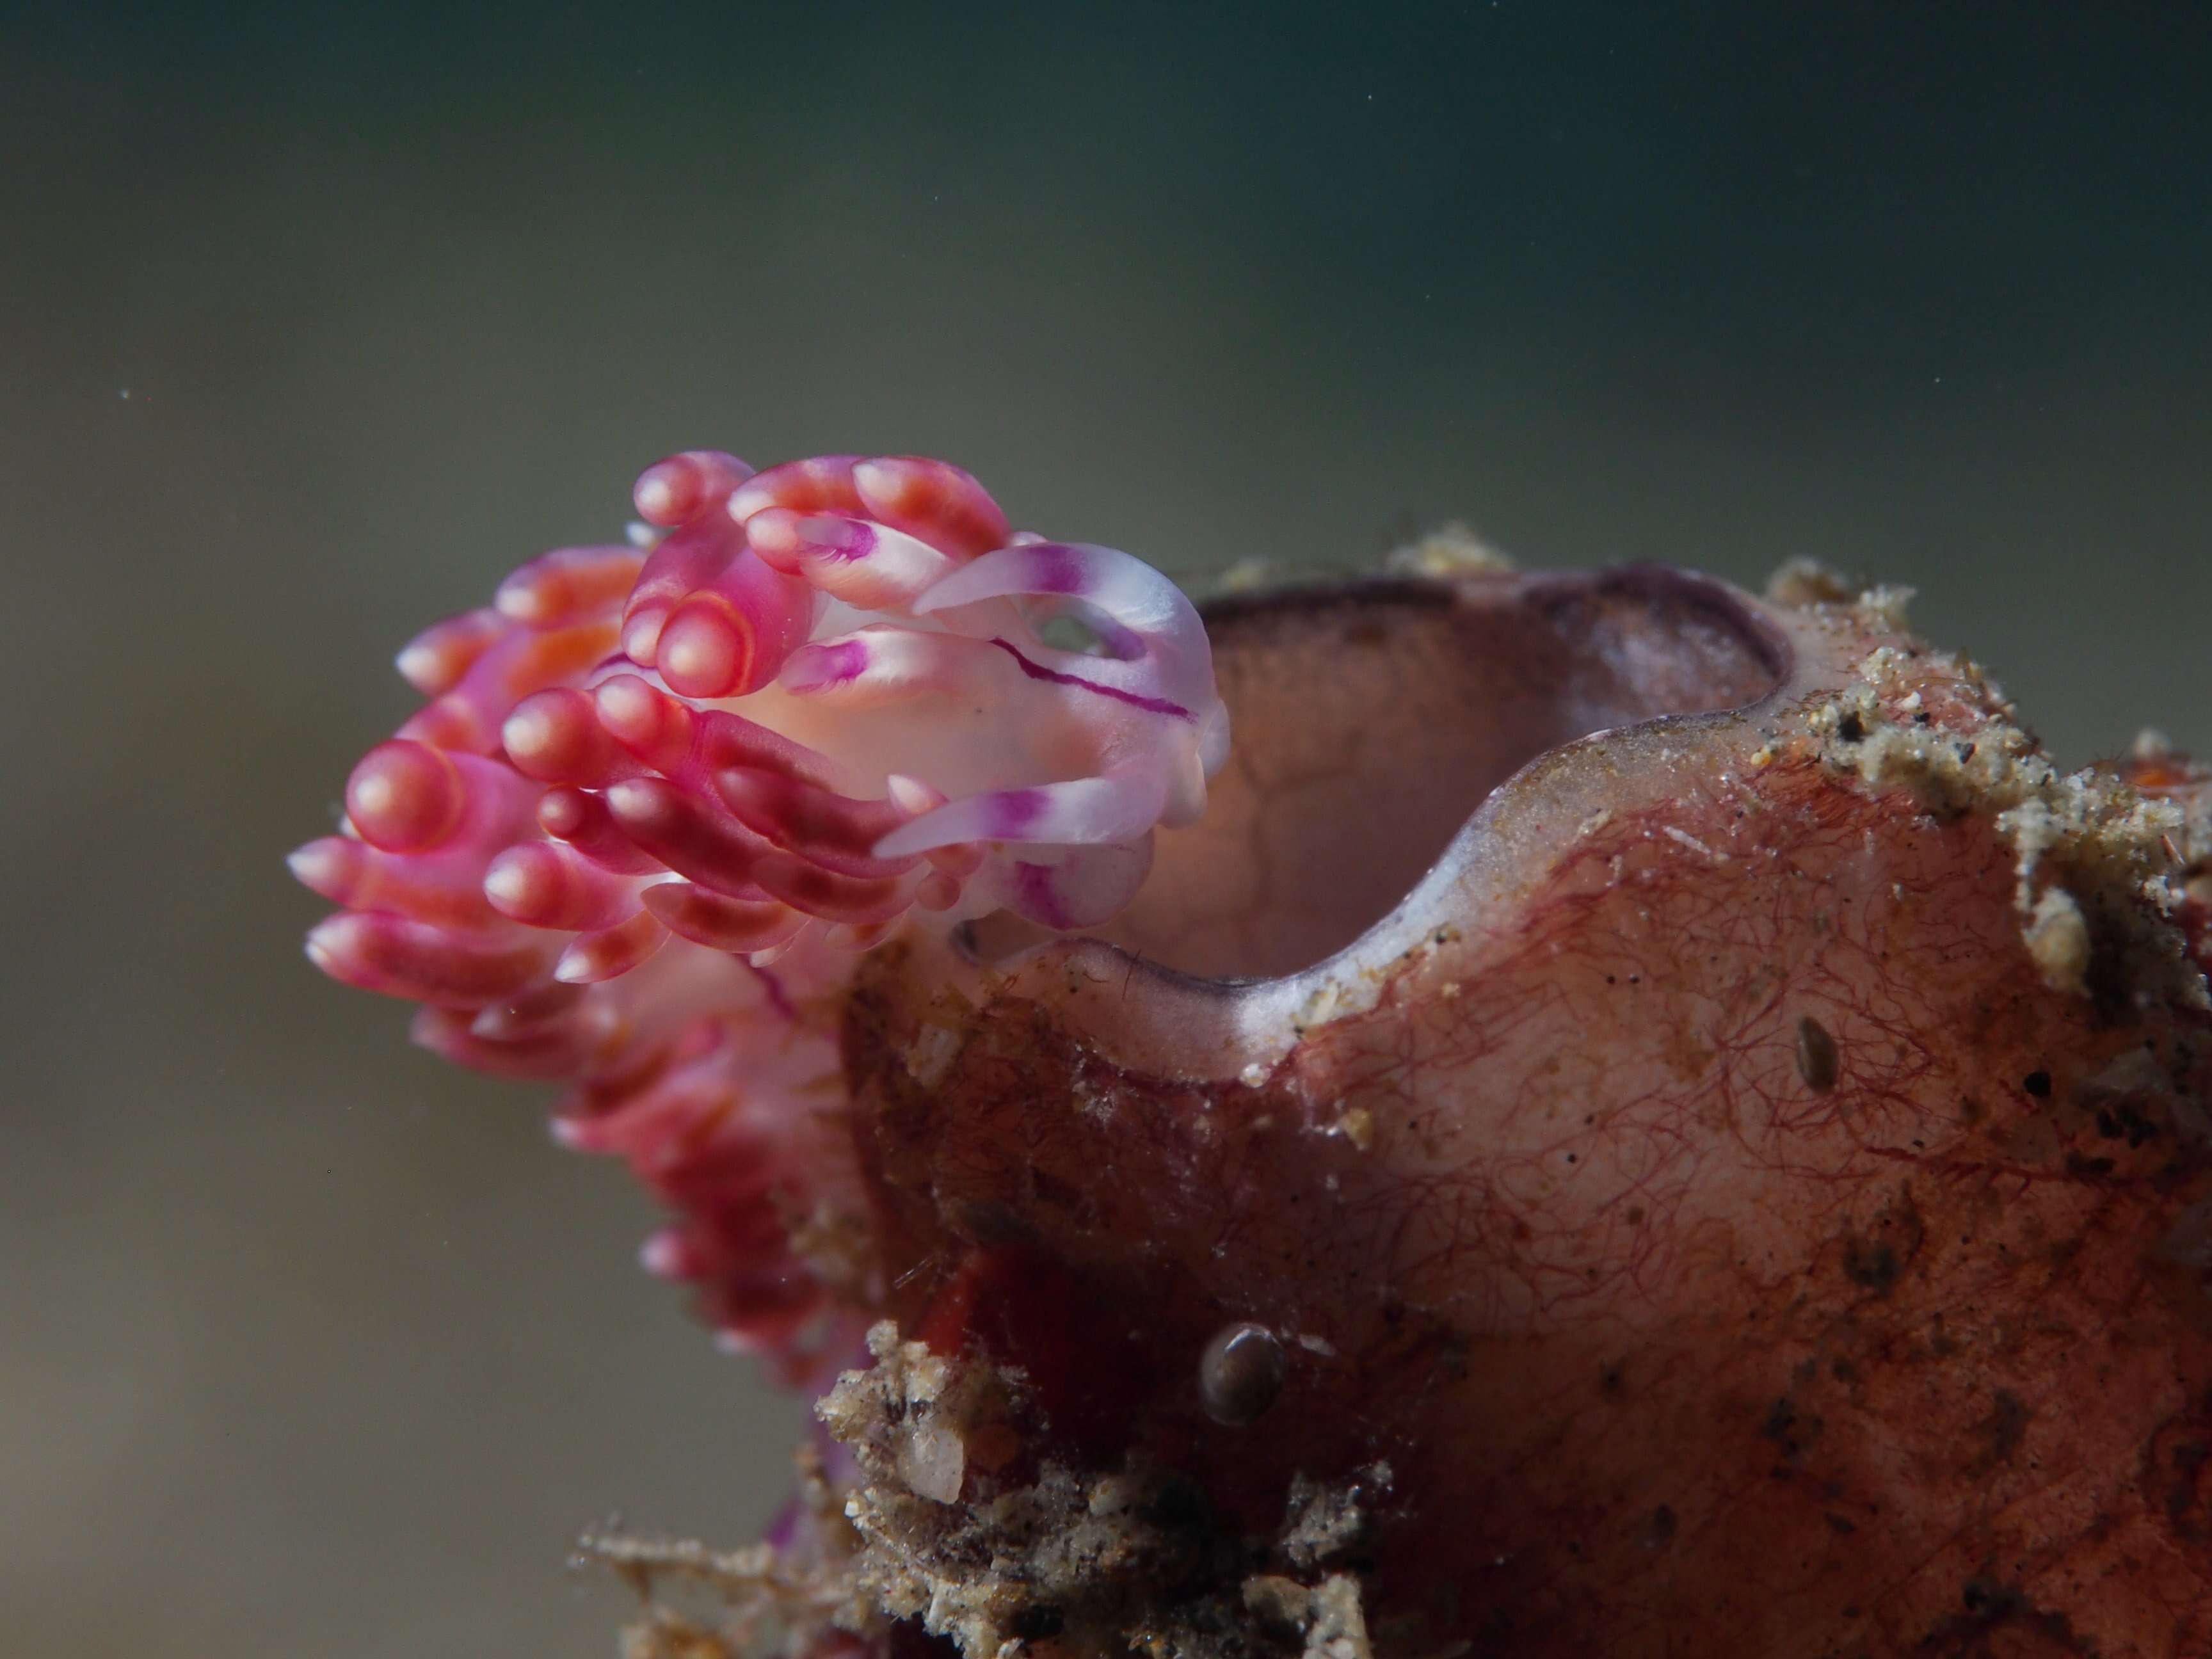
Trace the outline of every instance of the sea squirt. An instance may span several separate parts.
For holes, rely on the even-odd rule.
[[[749,477],[730,457],[690,455],[647,471],[639,510],[668,532],[647,554],[547,555],[526,592],[410,648],[437,702],[349,794],[351,832],[302,851],[303,878],[349,907],[310,947],[338,975],[424,1000],[423,1040],[466,1062],[578,1078],[567,1137],[629,1157],[680,1218],[648,1258],[701,1284],[721,1330],[828,1391],[799,1504],[762,1552],[724,1559],[725,1625],[655,1613],[638,1639],[734,1652],[774,1613],[795,1650],[1358,1655],[2182,1654],[2212,1644],[2212,1184],[2203,972],[2212,824],[2201,769],[2151,740],[2114,764],[2062,775],[1980,670],[1908,632],[1899,598],[1795,568],[1759,596],[1668,568],[1525,574],[1449,543],[1375,579],[1218,599],[1201,633],[1164,583],[1122,555],[1014,538],[964,473],[836,457]],[[642,915],[688,947],[608,977]],[[629,1570],[697,1569],[697,1554],[600,1540]],[[898,726],[845,731],[844,710],[897,709]]]

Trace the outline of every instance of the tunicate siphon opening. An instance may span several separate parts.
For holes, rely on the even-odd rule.
[[[1343,948],[1389,914],[1437,859],[1488,793],[1539,755],[1593,732],[1659,718],[1739,708],[1767,695],[1787,671],[1789,646],[1716,584],[1677,571],[1634,567],[1559,576],[1504,574],[1454,586],[1411,580],[1218,601],[1206,611],[1219,688],[1232,716],[1233,747],[1199,824],[1158,835],[1155,866],[1137,900],[1104,933],[1115,943],[1176,970],[1210,977],[1269,977],[1299,971]]]

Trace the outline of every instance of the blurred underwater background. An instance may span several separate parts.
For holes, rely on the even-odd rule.
[[[633,1256],[653,1218],[622,1170],[552,1149],[538,1090],[460,1073],[406,1046],[403,1007],[331,986],[299,958],[298,935],[325,908],[286,878],[283,854],[329,829],[347,767],[415,704],[389,659],[422,623],[471,605],[537,550],[619,534],[634,473],[668,450],[925,452],[973,469],[1023,525],[1127,548],[1194,585],[1254,556],[1293,574],[1364,567],[1421,529],[1455,518],[1532,566],[1663,558],[1753,585],[1797,554],[1916,587],[1921,629],[1986,662],[2066,762],[2123,748],[2145,722],[2212,748],[2212,8],[1515,3],[1444,5],[11,7],[0,10],[0,924],[11,954],[0,1007],[0,1646],[21,1656],[608,1654],[627,1599],[617,1583],[562,1571],[570,1538],[612,1510],[641,1528],[743,1542],[780,1501],[802,1408],[722,1356]]]

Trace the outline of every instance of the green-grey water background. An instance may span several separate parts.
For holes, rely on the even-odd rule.
[[[1751,583],[1793,553],[1915,584],[1924,629],[1981,654],[2068,760],[2118,747],[2146,720],[2212,745],[2204,622],[2212,596],[2212,26],[2203,5],[1480,5],[1426,7],[583,8],[64,8],[0,12],[0,1648],[22,1656],[606,1654],[622,1595],[562,1572],[572,1531],[614,1509],[643,1526],[740,1541],[774,1503],[798,1412],[721,1357],[631,1258],[651,1216],[620,1170],[550,1149],[534,1091],[459,1074],[406,1048],[398,1006],[326,985],[297,955],[319,906],[285,879],[283,852],[327,829],[343,771],[412,702],[386,666],[397,644],[543,546],[617,532],[635,470],[672,447],[727,446],[759,461],[840,448],[943,453],[979,471],[1020,521],[1127,547],[1190,579],[1254,555],[1296,570],[1358,566],[1417,527],[1457,516],[1532,564],[1670,558]]]

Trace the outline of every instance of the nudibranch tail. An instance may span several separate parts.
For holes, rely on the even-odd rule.
[[[838,1310],[869,1271],[836,1041],[839,1000],[860,955],[916,925],[941,928],[1003,907],[1053,927],[1094,926],[1125,904],[1148,868],[1152,827],[1195,817],[1226,726],[1197,614],[1166,580],[1125,553],[1012,532],[998,505],[968,472],[926,457],[823,456],[755,471],[732,454],[700,449],[658,461],[636,480],[632,544],[561,547],[526,562],[497,586],[493,603],[428,629],[399,654],[399,672],[430,702],[354,769],[341,830],[291,856],[298,879],[343,908],[309,933],[311,959],[344,982],[424,1003],[415,1038],[445,1058],[484,1071],[574,1082],[558,1122],[567,1144],[624,1157],[679,1218],[646,1252],[654,1271],[693,1282],[728,1344],[768,1354],[791,1375],[853,1347],[853,1317]],[[1047,630],[1064,617],[1089,629],[1096,652],[1056,649]]]

